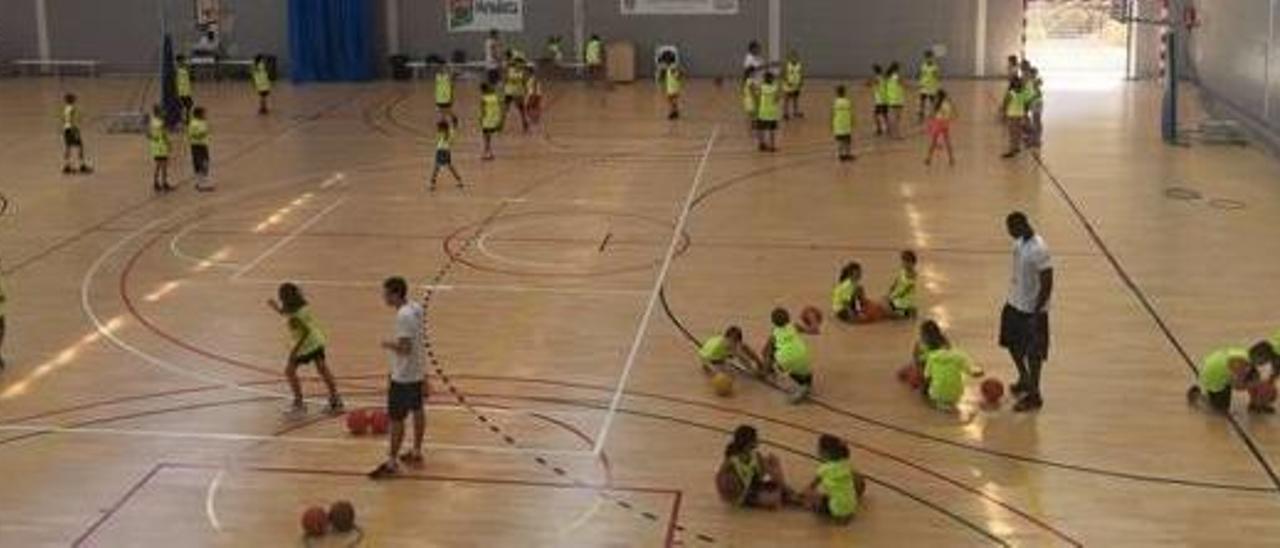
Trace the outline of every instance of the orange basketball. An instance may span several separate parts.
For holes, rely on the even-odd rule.
[[[370,414],[370,428],[373,434],[378,435],[386,434],[389,428],[390,419],[386,411],[378,409],[380,410],[373,410]]]
[[[732,466],[726,462],[721,467],[716,474],[715,480],[717,492],[724,501],[729,502],[736,502],[740,497],[743,491],[744,487],[739,479]]]
[[[1251,404],[1260,405],[1271,405],[1277,400],[1277,389],[1274,384],[1267,382],[1262,382],[1256,384],[1249,389],[1251,400]]]
[[[328,527],[328,516],[324,508],[317,506],[313,506],[306,509],[302,515],[301,524],[305,535],[312,537],[322,536],[327,533]]]
[[[818,308],[811,306],[806,306],[801,313],[801,326],[806,331],[813,334],[819,333],[823,318],[822,312]]]
[[[984,402],[990,405],[994,405],[999,403],[1004,394],[1004,385],[1000,380],[993,378],[988,378],[981,383],[981,390]]]
[[[922,386],[924,381],[922,371],[913,364],[907,364],[898,371],[898,376],[899,380],[905,383],[913,389],[918,389]]]
[[[887,316],[887,312],[881,304],[873,301],[864,301],[862,309],[862,320],[866,322],[874,322],[882,320]]]
[[[370,425],[369,415],[364,409],[355,409],[348,412],[346,416],[346,424],[350,433],[354,435],[362,435],[366,433]]]

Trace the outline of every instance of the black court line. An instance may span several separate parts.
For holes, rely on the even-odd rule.
[[[1125,285],[1138,300],[1157,328],[1180,356],[1193,377],[1198,377],[1199,370],[1191,356],[1149,299],[1144,291],[1130,275],[1099,234],[1092,223],[1058,178],[1040,158],[1035,158],[1036,165],[1047,176],[1056,192],[1069,208],[1095,245],[1102,253]],[[1276,487],[1280,490],[1280,477],[1263,454],[1253,439],[1235,417],[1229,413],[1225,416],[1233,429]]]

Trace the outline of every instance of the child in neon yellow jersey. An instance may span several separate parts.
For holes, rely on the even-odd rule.
[[[859,262],[849,262],[840,271],[837,285],[832,289],[832,313],[839,319],[846,322],[854,322],[859,320],[861,309],[861,305],[865,298],[865,289],[861,286],[862,268]]]
[[[905,250],[900,253],[900,269],[893,281],[884,300],[885,307],[894,317],[903,318],[914,318],[917,314],[916,292],[918,275],[916,269],[918,259],[914,251]]]
[[[267,301],[268,306],[277,313],[287,318],[287,325],[294,342],[289,353],[285,373],[293,395],[291,414],[303,414],[306,409],[297,370],[300,366],[313,362],[329,393],[329,404],[326,411],[330,414],[340,414],[343,408],[343,403],[337,392],[335,380],[326,363],[326,338],[310,309],[298,286],[292,283],[284,283],[278,289],[278,300],[272,299]]]
[[[801,498],[805,505],[818,515],[840,524],[847,524],[854,518],[858,510],[861,497],[865,491],[865,483],[852,467],[848,445],[843,440],[828,434],[823,434],[819,437],[817,450],[820,463],[816,470],[815,477]]]
[[[854,113],[852,102],[847,96],[847,88],[843,85],[838,85],[835,91],[836,96],[832,104],[831,120],[833,137],[837,143],[838,155],[838,160],[842,162],[853,161],[855,157],[852,151],[853,142],[852,137],[854,121]]]
[[[1247,350],[1240,347],[1225,347],[1214,351],[1204,358],[1199,371],[1197,384],[1191,386],[1187,392],[1188,404],[1197,404],[1203,399],[1211,409],[1223,413],[1230,412],[1232,390],[1249,390],[1252,397],[1253,389],[1264,383],[1272,383],[1274,379],[1261,380],[1257,366],[1267,363],[1273,363],[1278,358],[1269,341],[1260,341]],[[1275,413],[1271,403],[1255,401],[1251,398],[1248,411],[1255,413]]]
[[[743,332],[737,325],[731,325],[720,335],[714,335],[706,339],[699,348],[699,356],[704,374],[713,375],[718,371],[727,371],[733,368],[754,373],[758,376],[765,376],[767,372],[762,359],[748,346],[743,341]]]
[[[775,308],[771,313],[772,332],[761,353],[768,371],[778,371],[786,375],[792,385],[789,396],[790,403],[798,403],[806,399],[812,390],[813,378],[810,352],[798,328],[792,323],[788,311],[783,308]]]

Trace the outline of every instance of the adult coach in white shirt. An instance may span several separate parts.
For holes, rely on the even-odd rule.
[[[1035,233],[1025,214],[1020,211],[1008,214],[1006,221],[1008,233],[1015,240],[1013,245],[1011,286],[1001,317],[999,344],[1008,350],[1018,371],[1018,381],[1010,386],[1010,391],[1021,398],[1014,407],[1014,411],[1023,412],[1038,410],[1043,404],[1040,389],[1041,369],[1048,356],[1049,340],[1049,326],[1048,307],[1053,287],[1053,270],[1049,253],[1043,239]]]
[[[398,474],[400,461],[412,466],[420,466],[423,462],[422,446],[425,430],[424,398],[427,394],[425,377],[424,310],[421,304],[407,300],[408,288],[404,278],[394,277],[385,280],[383,284],[384,303],[396,309],[396,314],[393,339],[382,341],[381,347],[391,352],[390,373],[387,401],[387,411],[391,421],[388,459],[369,474],[370,478],[377,479]],[[405,432],[405,420],[409,414],[413,415],[414,429],[413,450],[400,454]]]
[[[744,74],[758,84],[763,78],[764,70],[768,65],[761,55],[761,47],[759,42],[753,40],[748,44],[746,53],[743,62]]]

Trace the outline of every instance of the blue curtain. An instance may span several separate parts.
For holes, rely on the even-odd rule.
[[[372,79],[375,75],[373,40],[374,0],[289,0],[289,38],[291,57],[291,77],[294,82],[319,81],[356,81]]]

